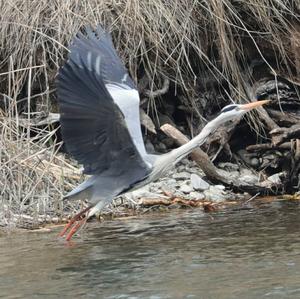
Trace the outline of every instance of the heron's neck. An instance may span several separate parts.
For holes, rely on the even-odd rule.
[[[173,150],[166,155],[170,155],[170,160],[171,160],[173,164],[175,164],[185,157],[192,151],[197,147],[198,147],[204,143],[207,139],[210,134],[213,133],[218,126],[219,120],[218,122],[218,118],[217,118],[207,124],[206,125],[201,132],[201,133],[196,136],[188,142],[180,147]]]
[[[151,181],[161,177],[162,173],[166,173],[167,171],[172,169],[175,165],[178,162],[185,157],[194,149],[199,146],[203,144],[209,135],[220,125],[221,119],[217,118],[208,123],[203,129],[200,134],[195,137],[185,144],[173,150],[168,153],[158,156],[157,157],[153,166],[151,176]]]

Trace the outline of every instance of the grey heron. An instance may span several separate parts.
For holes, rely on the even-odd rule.
[[[68,150],[78,162],[84,165],[84,173],[91,176],[67,195],[66,199],[85,199],[89,200],[89,206],[74,217],[65,227],[60,236],[66,235],[66,240],[70,240],[72,236],[86,221],[90,217],[99,211],[116,197],[127,192],[137,189],[161,177],[179,161],[186,156],[195,148],[204,143],[208,136],[218,128],[221,124],[242,116],[252,109],[268,102],[267,100],[254,102],[246,104],[232,104],[224,107],[216,118],[206,124],[201,133],[182,146],[162,155],[153,155],[146,152],[140,127],[139,108],[139,95],[136,87],[116,52],[109,34],[99,26],[94,31],[89,27],[85,28],[85,34],[79,32],[71,44],[69,56],[63,67],[59,71],[57,79],[57,92],[61,115],[60,119],[62,136]]]

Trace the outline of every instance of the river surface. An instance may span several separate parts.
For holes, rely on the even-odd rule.
[[[248,206],[205,214],[200,209],[184,210],[144,215],[134,218],[119,219],[100,223],[90,223],[84,232],[70,244],[56,238],[57,231],[49,233],[25,233],[0,236],[0,298],[148,298],[153,299],[166,298],[227,299],[240,298],[300,298],[300,202],[277,202],[270,204],[262,204],[256,207]]]

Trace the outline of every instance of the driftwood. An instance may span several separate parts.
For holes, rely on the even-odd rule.
[[[222,209],[232,206],[244,206],[250,204],[255,205],[255,204],[259,205],[262,203],[268,203],[280,201],[300,201],[300,197],[299,194],[291,195],[287,194],[279,197],[275,196],[268,196],[258,197],[257,194],[248,199],[235,201],[228,201],[228,200],[218,203],[206,200],[195,200],[187,199],[179,197],[161,198],[140,198],[139,204],[144,207],[164,206],[168,206],[177,205],[181,207],[203,208],[204,212],[211,212]]]
[[[283,126],[291,126],[300,122],[300,116],[295,113],[288,113],[280,111],[278,111],[274,109],[268,109],[268,112],[269,114],[273,119],[274,120]]]
[[[273,129],[270,133],[272,137],[273,143],[276,145],[280,144],[285,141],[290,139],[300,137],[300,120],[299,123],[292,126],[288,128],[279,128]]]
[[[261,121],[265,126],[267,138],[267,142],[260,144],[247,145],[246,150],[253,153],[260,161],[260,165],[256,167],[266,176],[283,173],[285,174],[285,179],[282,183],[280,189],[284,192],[294,192],[299,190],[300,182],[300,163],[299,159],[300,153],[300,120],[299,113],[300,109],[299,92],[299,86],[293,82],[293,84],[279,69],[280,77],[273,70],[271,74],[269,68],[261,64],[257,71],[253,70],[252,79],[256,77],[256,82],[252,83],[250,77],[245,79],[245,90],[247,91],[248,97],[253,98],[262,94],[267,95],[271,102],[268,106],[258,109],[258,115]],[[261,71],[264,67],[265,71]]]
[[[154,134],[156,134],[155,126],[152,120],[146,113],[142,108],[138,109],[140,110],[140,121],[143,126],[148,130]]]
[[[58,113],[49,113],[47,116],[47,117],[41,119],[39,118],[35,118],[31,117],[28,121],[28,118],[22,117],[14,118],[13,120],[19,125],[23,127],[28,127],[28,126],[32,127],[37,126],[50,125],[59,122],[60,116],[60,114]],[[8,117],[0,117],[0,121],[11,121],[12,119]]]
[[[247,146],[246,149],[248,151],[260,151],[275,150],[279,149],[286,150],[290,150],[291,148],[291,142],[286,142],[279,145],[275,145],[271,143],[258,144]]]
[[[218,206],[219,207],[224,205],[228,206],[230,205],[234,205],[238,203],[238,201],[225,201],[222,203],[216,203],[206,200],[199,200],[187,199],[179,197],[172,197],[167,199],[163,198],[141,198],[139,204],[145,207],[157,206],[162,205],[160,206],[165,206],[178,205],[184,207],[191,207],[195,208],[199,207],[203,207],[204,211],[211,211],[216,210]]]

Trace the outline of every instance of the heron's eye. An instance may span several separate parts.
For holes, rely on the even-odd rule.
[[[238,106],[233,104],[234,105],[229,105],[224,107],[221,111],[223,114],[223,112],[227,112],[238,108]]]

